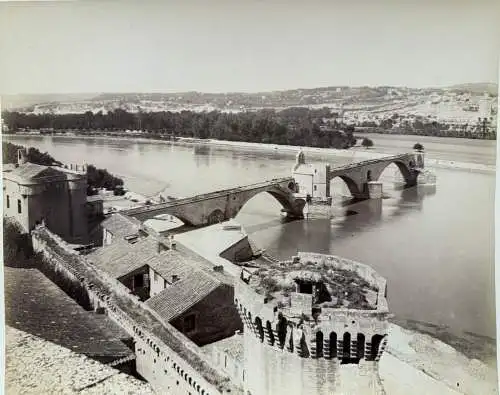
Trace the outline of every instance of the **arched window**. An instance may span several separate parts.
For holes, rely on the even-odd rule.
[[[272,346],[273,346],[275,342],[274,335],[270,321],[267,321],[266,323],[266,327],[268,334],[271,347]]]
[[[323,335],[322,331],[318,331],[317,333],[316,331],[316,354],[317,358],[319,358],[323,357]]]
[[[364,334],[360,333],[358,333],[357,336],[357,359],[361,359],[364,358],[365,341],[365,337]]]
[[[351,336],[349,332],[345,332],[343,338],[343,349],[342,362],[347,363],[350,361],[351,341]]]
[[[278,337],[279,347],[282,348],[284,347],[286,338],[287,330],[287,321],[280,312],[278,318],[278,322],[277,327]]]
[[[336,358],[337,356],[337,336],[336,332],[332,332],[330,333],[329,342],[329,350],[330,358]]]
[[[384,336],[377,334],[372,337],[371,346],[371,352],[370,359],[373,360],[377,357],[380,344]]]
[[[261,342],[265,341],[264,340],[264,331],[260,317],[256,317],[255,320],[255,325],[257,329],[259,338],[260,338]]]

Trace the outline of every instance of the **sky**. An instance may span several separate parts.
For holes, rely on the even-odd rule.
[[[172,92],[191,91],[214,92],[252,92],[343,85],[385,85],[418,87],[441,86],[472,82],[497,82],[500,47],[500,3],[496,0],[311,0],[305,1],[247,0],[83,1],[57,2],[0,2],[0,94],[107,92]]]

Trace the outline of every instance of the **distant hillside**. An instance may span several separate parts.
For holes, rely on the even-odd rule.
[[[77,101],[90,100],[100,94],[96,93],[75,93],[73,94],[25,94],[5,95],[1,95],[1,106],[2,110],[6,110],[29,106],[38,104],[68,102],[73,102]]]
[[[335,86],[252,93],[234,92],[223,93],[185,92],[163,93],[121,93],[21,95],[6,95],[2,97],[2,110],[33,111],[35,105],[38,112],[64,111],[62,112],[109,111],[119,108],[132,111],[152,111],[175,110],[197,106],[199,111],[215,109],[224,109],[235,110],[246,109],[300,107],[329,105],[329,107],[371,105],[381,105],[399,102],[421,100],[426,101],[428,96],[434,93],[440,94],[446,91],[452,91],[474,95],[481,95],[486,92],[498,97],[498,85],[493,83],[467,83],[443,88],[430,88],[420,89],[404,87],[378,86]]]
[[[461,84],[450,86],[448,89],[450,90],[468,92],[472,94],[481,94],[486,92],[494,96],[498,96],[498,84],[494,83],[464,83],[466,84]]]

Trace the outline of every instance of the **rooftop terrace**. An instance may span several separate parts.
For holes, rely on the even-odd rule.
[[[364,265],[337,257],[317,254],[315,257],[310,254],[302,257],[296,257],[291,261],[263,265],[247,277],[247,283],[256,292],[265,297],[267,301],[276,301],[279,307],[290,306],[293,294],[305,294],[311,295],[313,307],[337,308],[367,310],[377,310],[381,283],[378,281],[376,273]]]

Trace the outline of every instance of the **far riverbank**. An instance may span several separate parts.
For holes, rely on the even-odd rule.
[[[248,150],[287,153],[295,153],[300,150],[309,155],[326,157],[330,156],[335,157],[347,158],[353,161],[359,161],[378,158],[390,155],[395,153],[383,152],[379,152],[376,147],[367,149],[357,146],[347,149],[338,149],[283,145],[245,142],[239,141],[231,141],[211,139],[200,139],[183,137],[179,137],[176,141],[151,139],[141,137],[107,136],[62,135],[57,137],[72,139],[91,139],[128,141],[142,143],[172,145],[170,144],[189,146],[200,145],[204,145],[222,148],[238,148]],[[426,164],[430,167],[435,168],[454,169],[473,172],[492,173],[496,172],[496,166],[490,164],[448,160],[444,159],[426,158]],[[40,135],[18,133],[14,135],[3,135],[4,139],[8,140],[10,136],[40,137]],[[399,152],[412,152],[410,144],[406,150],[401,149]],[[467,146],[467,140],[462,139],[464,146]]]

